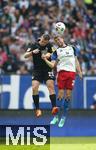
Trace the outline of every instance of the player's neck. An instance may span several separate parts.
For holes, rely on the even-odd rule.
[[[59,47],[62,47],[64,48],[68,45],[64,43],[64,44]]]

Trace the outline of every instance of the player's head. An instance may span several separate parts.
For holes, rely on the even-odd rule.
[[[47,45],[50,39],[50,36],[47,34],[43,34],[40,39],[39,43],[41,43],[39,44],[43,46]]]
[[[54,39],[55,43],[60,47],[62,47],[64,44],[64,39],[63,38],[59,36],[55,36]]]

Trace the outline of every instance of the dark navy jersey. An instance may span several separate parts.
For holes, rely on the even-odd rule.
[[[42,46],[38,43],[40,42],[36,42],[34,43],[29,45],[28,48],[29,49],[30,47],[30,51],[32,51],[36,49],[39,49],[40,50],[39,53],[35,54],[34,53],[32,54],[33,58],[34,70],[42,70],[45,71],[43,70],[48,71],[52,70],[41,57],[42,55],[43,54],[52,53],[52,47],[51,43],[49,43],[45,46]],[[51,59],[52,58],[48,59],[51,60]]]

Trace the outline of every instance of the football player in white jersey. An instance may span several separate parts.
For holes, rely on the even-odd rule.
[[[58,99],[61,103],[61,107],[63,104],[64,112],[60,120],[60,122],[59,119],[59,115],[56,115],[51,122],[51,124],[55,124],[59,122],[58,125],[59,127],[63,127],[66,118],[67,112],[69,108],[69,104],[71,99],[71,96],[75,81],[76,73],[76,71],[82,80],[82,73],[79,62],[76,55],[76,48],[71,45],[66,45],[63,38],[59,36],[56,36],[54,39],[58,47],[55,52],[54,51],[51,58],[51,62],[43,55],[42,59],[44,59],[47,64],[52,68],[57,67],[57,77],[58,93]],[[66,91],[66,95],[64,98],[64,91]]]

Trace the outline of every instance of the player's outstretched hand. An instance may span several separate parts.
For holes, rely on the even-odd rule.
[[[36,49],[32,51],[34,54],[38,54],[40,50],[38,49]]]

